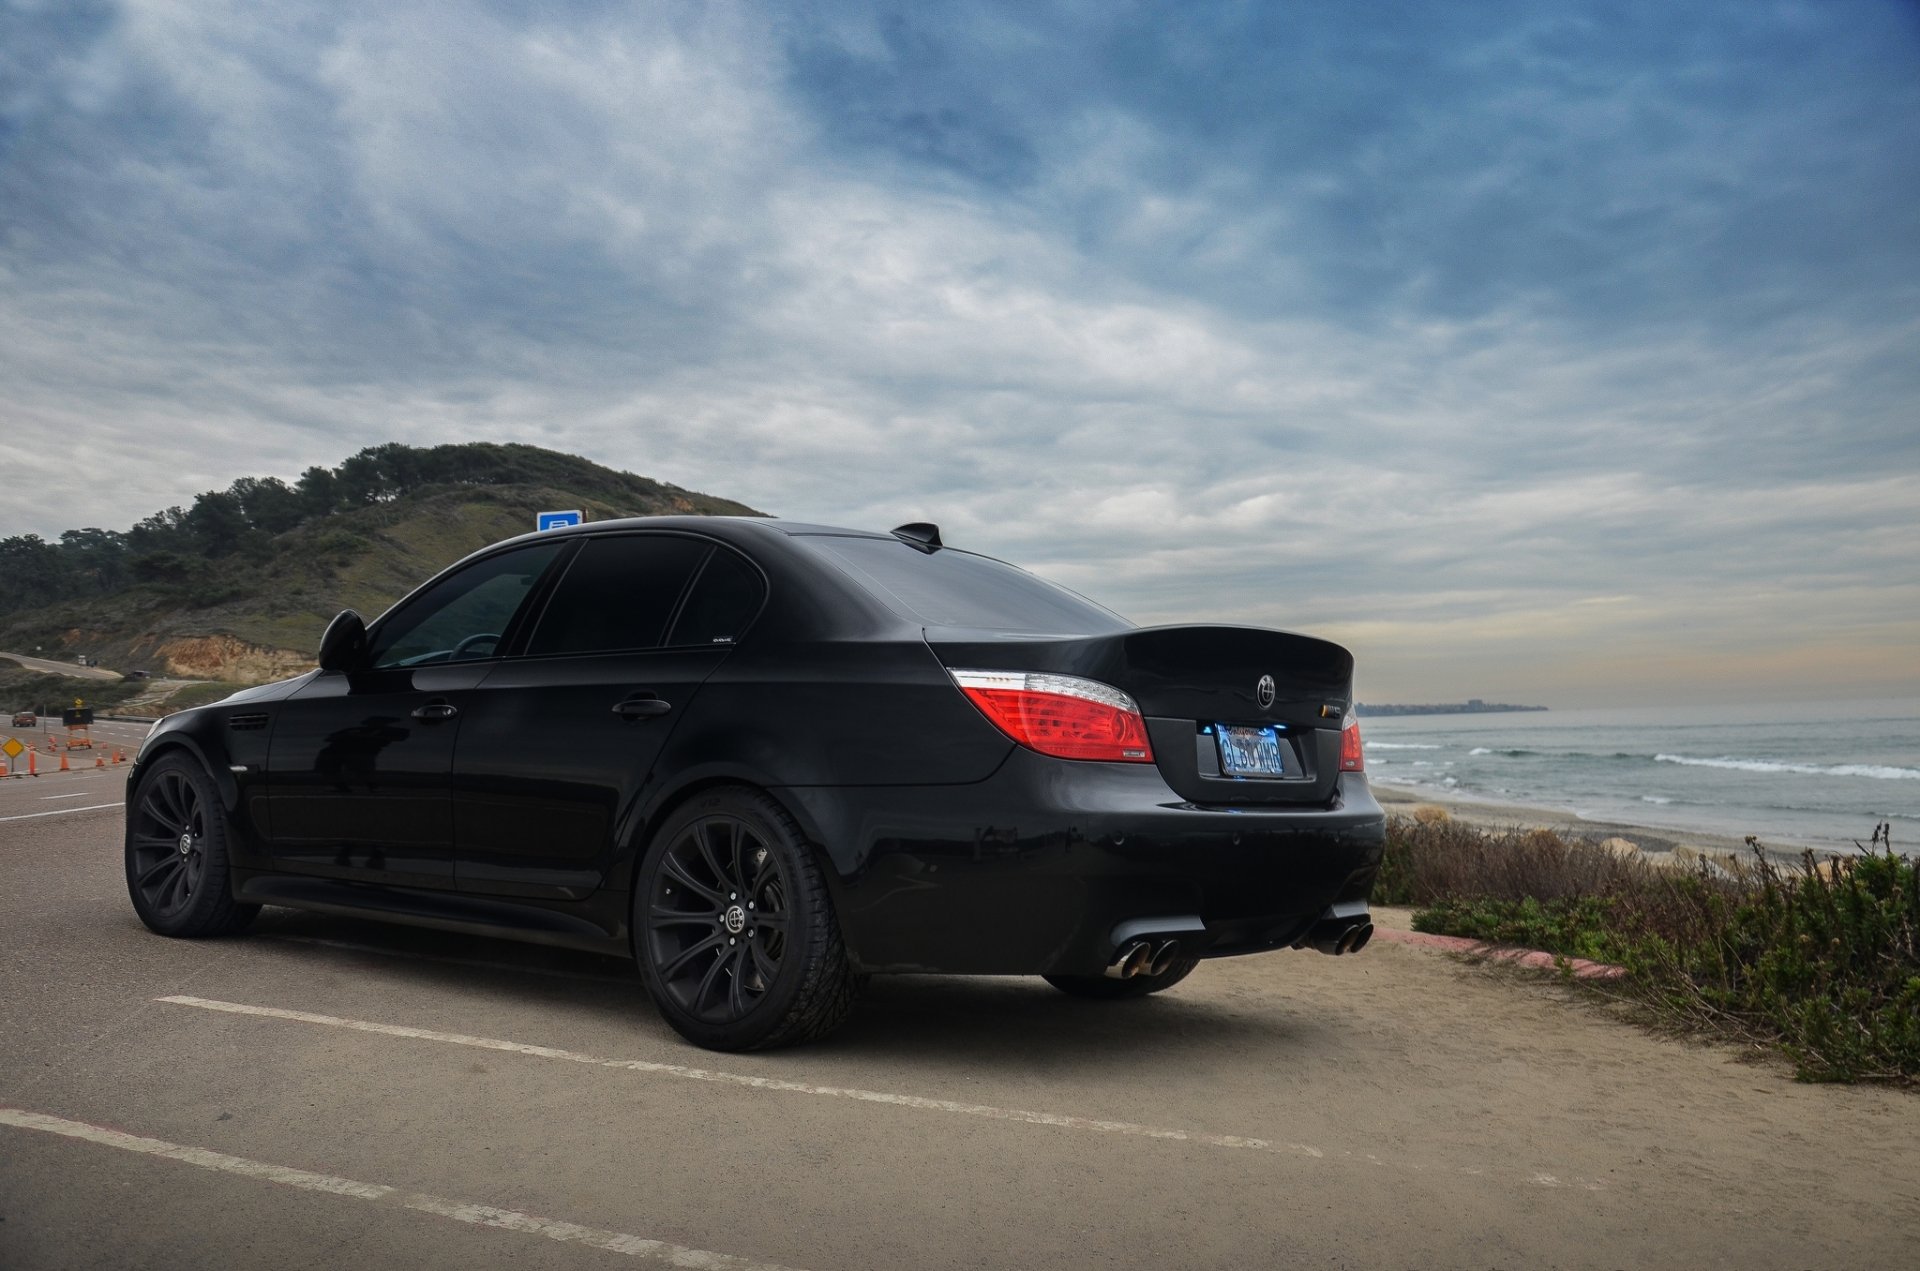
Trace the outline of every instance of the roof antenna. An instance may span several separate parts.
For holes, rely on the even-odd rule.
[[[917,549],[930,554],[943,546],[938,525],[931,523],[918,522],[901,525],[892,530],[893,535]]]

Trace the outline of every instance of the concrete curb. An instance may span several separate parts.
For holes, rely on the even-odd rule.
[[[1565,964],[1576,979],[1615,979],[1627,974],[1624,967],[1535,950],[1529,950],[1491,944],[1467,938],[1398,930],[1375,926],[1374,939],[1415,947],[1475,955],[1531,968],[1554,970]]]

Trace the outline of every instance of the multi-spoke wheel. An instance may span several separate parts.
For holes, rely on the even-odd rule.
[[[677,812],[657,832],[642,863],[634,895],[636,952],[649,990],[668,1022],[690,1040],[713,1049],[744,1050],[788,1044],[821,1036],[844,1019],[860,980],[849,967],[821,873],[795,823],[777,803],[757,791],[732,787],[703,793]]]
[[[231,895],[224,814],[210,780],[196,762],[181,754],[161,757],[142,777],[129,800],[126,819],[125,857],[129,893],[138,916],[151,929],[164,935],[192,937],[230,933],[244,928],[258,912],[258,906],[235,904]]]

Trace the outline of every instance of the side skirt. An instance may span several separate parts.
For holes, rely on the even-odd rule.
[[[628,957],[632,956],[624,924],[611,932],[578,911],[569,913],[541,906],[451,893],[304,877],[236,871],[235,890],[237,900],[463,933]]]

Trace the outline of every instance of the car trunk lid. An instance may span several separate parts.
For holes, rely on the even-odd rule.
[[[927,628],[927,643],[947,668],[1041,672],[1078,676],[1116,687],[1132,697],[1146,717],[1156,764],[1171,787],[1187,800],[1207,804],[1326,803],[1333,795],[1339,767],[1339,728],[1350,706],[1353,659],[1346,649],[1322,639],[1260,628],[1218,625],[1180,625],[1136,629],[1100,635],[1047,636],[951,628]],[[1276,745],[1282,768],[1280,775],[1235,775],[1235,759],[1246,760],[1245,749],[1222,751],[1221,726],[1239,729],[1231,737],[1244,743],[1263,735]]]

